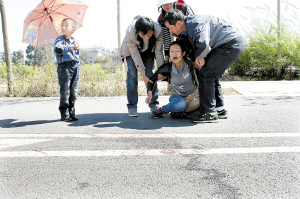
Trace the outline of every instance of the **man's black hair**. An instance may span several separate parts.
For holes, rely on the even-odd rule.
[[[185,21],[186,17],[181,11],[177,9],[174,9],[170,11],[165,15],[164,22],[164,24],[167,20],[169,24],[172,25],[176,25],[176,22],[179,21]]]
[[[152,20],[147,17],[141,17],[136,21],[135,26],[135,28],[137,33],[142,32],[143,35],[147,34],[149,30],[155,31],[154,30],[154,25]]]

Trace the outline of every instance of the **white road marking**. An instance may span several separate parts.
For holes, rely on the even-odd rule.
[[[0,139],[0,149],[15,147],[20,146],[32,144],[43,142],[51,141],[54,139]]]
[[[104,125],[115,124],[119,124],[122,122],[98,122],[97,125]]]
[[[0,152],[0,157],[67,157],[78,156],[82,157],[95,156],[126,156],[171,155],[198,155],[221,154],[231,154],[254,153],[275,153],[296,152],[300,152],[300,146],[296,146],[292,147],[269,147],[247,148],[226,148],[204,149],[176,149],[154,150],[113,150],[91,151],[4,151]],[[250,133],[246,134],[0,134],[0,149],[10,148],[18,146],[27,145],[43,142],[52,141],[56,139],[69,138],[138,138],[136,139],[143,138],[249,138],[280,137],[300,137],[300,133]]]
[[[241,134],[0,134],[0,138],[254,138],[275,137],[300,137],[300,133],[247,133]]]
[[[224,148],[202,149],[175,149],[153,150],[109,150],[87,151],[8,151],[0,152],[0,157],[4,158],[27,157],[92,157],[125,156],[155,156],[178,155],[212,155],[217,154],[215,155],[222,154],[249,154],[272,153],[281,153],[300,152],[300,146],[295,146],[293,147],[269,147],[247,148]]]

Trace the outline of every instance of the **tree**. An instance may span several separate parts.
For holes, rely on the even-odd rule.
[[[104,65],[112,62],[112,59],[110,57],[106,57],[100,56],[96,58],[95,63],[104,64]]]
[[[24,54],[22,50],[17,50],[19,51],[14,51],[13,53],[12,62],[15,64],[23,64],[24,62]]]
[[[44,66],[46,65],[55,63],[55,57],[53,49],[53,45],[48,45],[50,46],[45,46],[35,51],[34,61],[34,65],[40,66]]]
[[[120,5],[120,1],[122,0],[117,0],[117,18],[118,34],[118,48],[120,51],[121,45],[121,24],[120,26],[121,22],[120,24],[121,18]]]
[[[32,65],[34,64],[35,52],[35,48],[33,46],[29,45],[28,47],[27,45],[26,54],[27,54],[26,57],[27,60],[25,62],[26,65]]]
[[[277,20],[278,28],[277,26],[278,35],[278,39],[280,42],[281,36],[281,15],[280,4],[280,0],[277,0]],[[281,79],[280,78],[282,74],[282,68],[280,64],[277,67],[277,79]],[[279,44],[278,46],[277,51],[277,57],[279,61],[281,59],[281,48]],[[277,62],[279,63],[281,62]]]
[[[80,50],[80,55],[81,53],[80,58],[81,65],[82,64],[88,64],[91,58],[91,52],[87,50],[81,49]]]
[[[3,36],[4,46],[6,61],[7,70],[8,88],[8,92],[11,94],[13,94],[13,79],[11,62],[10,53],[8,36],[7,29],[7,25],[5,9],[3,0],[0,0],[0,7],[2,22],[2,28]]]

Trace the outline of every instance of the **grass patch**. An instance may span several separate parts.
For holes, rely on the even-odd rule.
[[[84,64],[86,65],[81,65],[78,96],[83,97],[99,97],[122,96],[126,96],[127,91],[126,86],[126,78],[127,70],[124,71],[118,67],[110,68],[102,68],[100,64]],[[44,67],[39,67],[23,65],[13,65],[13,74],[14,78],[13,93],[12,97],[55,97],[59,96],[59,86],[57,76],[57,65],[48,65]],[[9,95],[5,86],[7,79],[6,65],[0,65],[0,88],[0,97],[8,97]],[[160,81],[158,82],[159,96],[170,95],[167,82]],[[139,72],[138,94],[145,96],[147,93],[145,84]],[[224,95],[237,95],[240,94],[231,88],[223,88]],[[228,81],[239,81],[243,79],[236,76],[225,75],[222,77]]]
[[[116,67],[108,69],[109,68],[102,68],[100,64],[86,64],[81,66],[78,92],[78,96],[83,97],[98,97],[121,96],[125,96],[127,92],[126,85],[126,77],[127,71]],[[14,78],[13,93],[12,97],[52,97],[59,96],[59,86],[57,76],[57,65],[48,65],[44,67],[39,67],[23,65],[13,65],[13,74]],[[5,85],[7,81],[6,65],[0,65],[0,84]],[[145,85],[143,80],[139,73],[138,91],[139,95],[145,95],[147,94]],[[170,94],[167,91],[167,84],[164,82],[159,83],[160,95]],[[3,85],[0,89],[0,97],[5,97],[9,96],[6,88]]]

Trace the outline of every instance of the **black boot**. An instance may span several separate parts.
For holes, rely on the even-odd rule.
[[[74,107],[69,109],[70,118],[74,121],[80,120],[75,116],[75,108]]]
[[[68,121],[70,117],[69,116],[68,112],[69,112],[67,109],[59,107],[61,108],[59,108],[61,115],[61,121]]]
[[[68,121],[69,119],[69,115],[68,115],[64,113],[62,113],[61,116],[61,120],[64,121]]]

